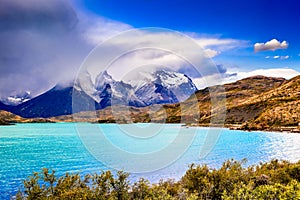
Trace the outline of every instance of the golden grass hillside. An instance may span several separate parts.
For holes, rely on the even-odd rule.
[[[156,105],[140,108],[125,106],[114,106],[92,112],[82,112],[71,115],[62,116],[50,118],[51,121],[79,121],[105,123],[130,123],[134,122],[185,123],[199,125],[219,124],[232,125],[238,125],[245,129],[253,129],[266,130],[278,127],[291,126],[297,126],[300,121],[300,115],[298,114],[300,110],[300,75],[290,80],[279,78],[259,76],[254,76],[221,86],[213,86],[198,91],[188,99],[181,103],[161,105]],[[217,119],[221,112],[224,116]]]

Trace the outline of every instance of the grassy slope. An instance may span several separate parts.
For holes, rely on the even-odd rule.
[[[265,129],[270,127],[283,126],[297,126],[300,121],[300,116],[299,112],[300,108],[300,75],[286,82],[280,86],[270,91],[264,93],[260,95],[256,98],[252,98],[243,104],[247,105],[252,104],[259,105],[263,105],[265,108],[257,115],[255,119],[249,121],[247,125],[255,129]]]
[[[15,123],[35,123],[33,122],[39,123],[52,122],[54,121],[44,118],[33,118],[27,119],[29,118],[23,118],[19,116],[12,113],[6,111],[0,110],[0,125],[9,125]]]
[[[196,95],[197,101],[195,101],[195,96],[193,96],[181,104],[189,104],[188,109],[184,113],[187,115],[194,112],[196,110],[200,110],[199,119],[194,121],[201,124],[210,123],[213,115],[220,113],[220,107],[215,104],[213,109],[211,102],[211,95],[216,99],[226,98],[226,103],[222,104],[225,106],[226,104],[226,114],[225,123],[230,124],[244,123],[244,122],[255,119],[264,110],[266,106],[260,102],[254,102],[250,99],[256,99],[262,95],[271,91],[285,84],[285,79],[281,78],[276,78],[259,76],[255,76],[240,80],[236,82],[224,85],[223,89],[218,86],[215,86],[201,90],[197,91],[195,95]],[[175,115],[180,113],[179,112],[174,112]]]
[[[0,110],[0,125],[10,125],[12,123],[19,122],[23,120],[25,120],[21,117],[16,115],[9,112]]]

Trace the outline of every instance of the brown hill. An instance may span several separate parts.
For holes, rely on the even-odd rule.
[[[212,122],[212,118],[213,116],[223,112],[221,107],[222,103],[221,102],[219,108],[217,104],[212,107],[212,97],[218,100],[226,97],[226,101],[222,105],[226,105],[226,109],[224,119],[225,125],[241,125],[241,129],[266,130],[277,130],[287,126],[297,126],[300,121],[300,114],[298,114],[300,110],[300,75],[288,81],[282,78],[267,77],[261,76],[254,76],[237,81],[237,82],[226,84],[223,87],[217,86],[210,87],[196,92],[195,96],[191,96],[188,100],[180,104],[174,105],[165,105],[169,118],[179,121],[180,117],[185,116],[193,116],[193,114],[197,109],[200,113],[199,118],[194,118],[194,123],[207,125]],[[195,98],[197,98],[197,103],[195,103]],[[185,110],[181,108],[185,106]],[[221,121],[217,123],[223,123]]]
[[[168,110],[169,115],[173,116],[187,116],[196,111],[199,111],[199,117],[194,119],[192,123],[207,124],[212,122],[212,117],[219,115],[224,115],[221,120],[216,123],[219,124],[237,124],[241,124],[256,117],[264,108],[263,106],[249,103],[250,104],[244,104],[251,99],[255,99],[259,96],[276,88],[277,88],[286,82],[286,80],[282,78],[267,77],[261,76],[254,76],[252,77],[246,78],[233,83],[226,84],[223,86],[216,86],[210,87],[197,91],[194,96],[192,96],[187,100],[176,107]],[[183,104],[186,109],[179,109]],[[225,107],[227,111],[224,111]]]
[[[13,123],[19,122],[23,120],[25,120],[19,116],[16,115],[6,111],[0,110],[0,125],[9,125]]]
[[[245,107],[239,107],[252,98],[256,98],[263,93],[267,92],[276,88],[282,85],[286,80],[282,78],[267,77],[261,76],[254,76],[240,80],[233,83],[225,84],[223,87],[217,86],[210,87],[203,90],[199,90],[196,94],[198,100],[199,110],[202,112],[200,120],[199,118],[199,123],[209,123],[211,120],[211,112],[212,108],[211,106],[212,98],[216,99],[217,103],[219,98],[227,101],[220,105],[226,106],[226,113],[225,124],[242,123],[246,121],[255,117],[259,111],[263,109],[259,106],[250,104]],[[216,109],[215,113],[217,114],[221,111],[217,110]],[[192,99],[188,99],[187,102],[191,100]]]
[[[0,110],[0,125],[11,125],[15,123],[45,123],[52,122],[54,121],[44,118],[31,118],[29,119],[20,117],[20,116],[14,114],[7,111]]]
[[[278,87],[274,89],[267,92],[261,94],[255,98],[251,98],[246,101],[242,106],[256,105],[260,105],[265,108],[253,119],[247,122],[244,128],[257,129],[262,129],[271,128],[273,129],[277,127],[286,126],[298,126],[300,119],[300,113],[299,115],[300,107],[300,76],[297,76]]]
[[[225,90],[223,95],[226,95],[226,111],[225,124],[240,124],[242,129],[259,130],[280,130],[284,127],[293,126],[298,126],[300,119],[300,75],[288,81],[282,78],[277,78],[258,76],[254,76],[232,83],[224,85]],[[196,93],[198,99],[200,111],[201,110],[209,113],[210,105],[209,98],[207,92],[203,92],[206,90],[201,90]],[[199,123],[209,123],[213,114],[210,114],[204,117],[200,118]],[[211,90],[217,86],[208,89]],[[220,93],[216,95],[222,95]]]

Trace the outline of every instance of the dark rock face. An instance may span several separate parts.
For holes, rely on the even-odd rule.
[[[15,107],[13,110],[14,113],[21,116],[26,118],[41,117],[48,117],[61,115],[70,114],[72,113],[72,97],[73,87],[63,88],[64,89],[59,89],[55,87],[41,95],[34,98],[30,100]]]
[[[12,106],[7,105],[1,102],[0,103],[0,110],[10,111],[12,108]]]

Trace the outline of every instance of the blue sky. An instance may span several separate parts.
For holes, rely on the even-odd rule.
[[[259,74],[270,76],[279,76],[290,78],[298,74],[300,70],[300,28],[299,24],[300,14],[300,3],[296,0],[244,0],[208,0],[176,0],[170,1],[148,0],[94,0],[29,0],[25,1],[13,0],[1,0],[0,15],[0,99],[7,96],[29,91],[35,96],[49,89],[58,83],[63,84],[69,84],[75,77],[82,63],[92,50],[100,43],[116,35],[133,28],[156,27],[166,28],[186,34],[196,41],[213,61],[222,68],[222,72],[225,78],[224,82],[234,81],[245,77]],[[174,65],[171,56],[168,60],[153,59]],[[196,79],[199,88],[206,86],[201,79]],[[205,78],[215,85],[213,74]],[[129,60],[134,64],[147,60],[134,60],[132,56]],[[115,70],[120,73],[124,73],[124,68]],[[256,52],[253,46],[257,45]],[[166,42],[170,42],[167,37]]]
[[[232,65],[236,65],[250,69],[265,68],[284,68],[288,67],[296,70],[300,70],[300,28],[299,24],[300,14],[300,2],[293,0],[281,1],[283,0],[253,0],[249,1],[233,0],[222,1],[218,0],[203,1],[191,0],[184,1],[180,0],[169,1],[149,0],[135,0],[129,1],[113,0],[105,1],[85,1],[77,2],[79,6],[96,14],[131,25],[136,28],[145,27],[162,27],[184,32],[193,32],[205,35],[205,34],[222,38],[231,38],[249,41],[249,47],[236,51],[226,52],[213,59],[217,62],[223,62]],[[279,41],[287,41],[289,45],[287,49],[254,53],[253,45],[258,42],[266,42],[272,39],[276,39]],[[289,56],[289,59],[266,59],[267,56]]]

